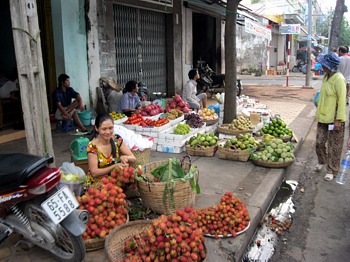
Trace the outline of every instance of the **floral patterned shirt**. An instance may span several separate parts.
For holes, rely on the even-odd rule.
[[[87,153],[91,153],[97,155],[98,161],[98,167],[101,168],[107,167],[115,163],[115,160],[112,154],[108,156],[105,156],[102,151],[100,151],[98,147],[91,141],[90,141],[87,146]],[[115,135],[114,140],[113,138],[116,148],[116,158],[120,158],[121,155],[120,148],[123,142],[123,140],[119,135]],[[88,173],[88,179],[87,183],[90,184],[94,183],[100,180],[100,178],[93,177],[90,171]]]

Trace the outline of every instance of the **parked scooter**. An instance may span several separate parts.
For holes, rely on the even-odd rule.
[[[217,74],[210,68],[208,64],[207,63],[204,67],[205,62],[203,61],[197,61],[198,73],[199,71],[200,78],[197,82],[198,89],[200,92],[221,93],[225,91],[225,74]],[[237,79],[237,96],[240,96],[243,88],[242,84],[240,79]]]
[[[302,60],[298,59],[297,62],[297,64],[292,68],[292,72],[302,72],[302,68],[305,64],[306,63]]]
[[[66,186],[59,189],[56,187],[61,178],[61,173],[59,168],[51,168],[47,165],[53,162],[53,157],[41,157],[19,153],[13,154],[0,154],[0,244],[12,233],[15,232],[22,236],[21,242],[26,244],[30,247],[36,245],[52,253],[53,256],[60,261],[83,261],[86,253],[84,244],[81,236],[85,231],[89,216],[88,212],[84,210],[77,210],[79,204],[70,189]]]

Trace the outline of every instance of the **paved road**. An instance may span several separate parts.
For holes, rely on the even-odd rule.
[[[258,77],[246,75],[239,75],[238,78],[242,78],[243,86],[248,85],[273,85],[286,86],[287,83],[285,75],[281,76],[264,76]],[[303,86],[305,86],[306,82],[306,75],[299,73],[291,73],[291,74],[288,79],[288,87]],[[310,81],[310,86],[311,86],[317,89],[320,88],[321,85],[320,85],[322,77],[320,76],[316,76],[318,77],[311,78]]]
[[[325,169],[320,173],[314,172],[314,168],[317,163],[317,158],[314,150],[315,146],[316,124],[314,123],[310,130],[309,134],[306,138],[304,144],[297,157],[297,164],[292,166],[285,179],[297,180],[299,185],[293,196],[296,211],[293,217],[293,224],[289,232],[282,237],[286,237],[286,242],[284,245],[280,240],[276,250],[276,254],[272,257],[271,262],[287,262],[302,261],[311,262],[315,261],[324,262],[332,261],[337,262],[343,262],[350,261],[350,176],[345,185],[338,185],[335,181],[327,182],[322,179],[325,174]],[[347,138],[344,140],[343,153],[345,155]],[[348,133],[349,129],[347,124],[346,138]],[[302,187],[305,191],[301,192]]]

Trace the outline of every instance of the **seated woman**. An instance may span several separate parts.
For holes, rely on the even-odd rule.
[[[138,85],[136,81],[132,80],[128,82],[127,82],[125,86],[125,92],[119,101],[118,106],[117,112],[122,113],[123,113],[129,117],[133,113],[137,113],[139,108],[141,107],[141,101],[138,95]]]
[[[95,130],[94,137],[89,143],[87,147],[89,172],[88,173],[88,183],[94,183],[103,177],[109,175],[112,170],[119,167],[119,168],[128,167],[130,163],[136,161],[136,158],[120,136],[114,134],[114,128],[113,121],[112,117],[108,114],[101,114],[96,117],[95,124]],[[116,160],[120,158],[120,162]]]

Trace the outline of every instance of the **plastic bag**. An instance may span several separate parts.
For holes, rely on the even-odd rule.
[[[66,174],[77,174],[82,179],[84,179],[86,175],[83,169],[75,165],[74,163],[64,162],[60,168],[60,170],[64,172]]]
[[[320,95],[320,91],[319,91],[314,95],[313,100],[313,102],[316,107],[318,106],[318,102]]]

